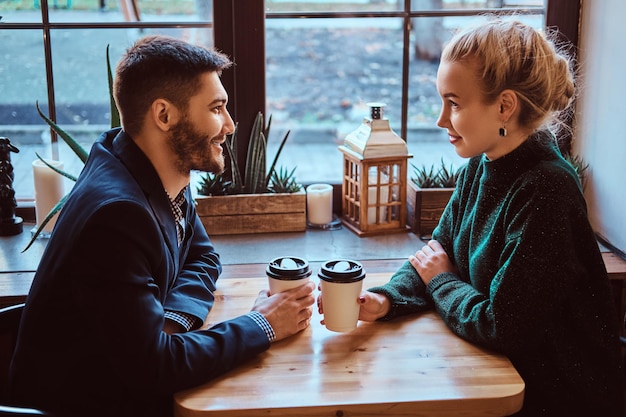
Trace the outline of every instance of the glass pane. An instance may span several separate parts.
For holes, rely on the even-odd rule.
[[[291,135],[278,162],[288,167],[297,165],[296,176],[301,182],[324,181],[340,182],[342,173],[342,159],[337,147],[351,131],[355,130],[369,114],[368,102],[377,101],[387,103],[385,113],[392,123],[399,126],[401,109],[402,49],[402,25],[400,19],[382,18],[349,19],[274,19],[266,21],[266,47],[267,113],[272,116],[272,129],[291,129]],[[277,145],[270,137],[268,145],[270,156]]]
[[[296,177],[304,183],[318,181],[339,182],[341,178],[341,166],[335,147],[369,115],[368,101],[386,101],[385,115],[396,132],[401,132],[402,82],[402,39],[401,20],[393,18],[285,19],[274,18],[266,20],[267,88],[267,112],[273,116],[273,125],[293,130],[279,162],[289,166],[297,166]],[[409,56],[409,81],[407,127],[407,141],[410,153],[415,157],[409,161],[415,165],[429,164],[459,167],[466,161],[458,157],[448,142],[444,130],[435,126],[441,104],[436,88],[436,74],[440,55],[444,44],[456,29],[472,24],[485,17],[452,17],[422,17],[413,19]],[[538,28],[543,26],[544,14],[515,16]],[[269,140],[270,152],[278,145]]]
[[[212,21],[212,0],[177,0],[173,1],[163,0],[49,0],[51,22],[152,22],[189,22]],[[56,9],[54,3],[58,4]]]
[[[110,110],[106,63],[106,47],[110,44],[110,58],[114,67],[126,48],[141,36],[153,33],[159,33],[188,39],[187,28],[163,29],[73,29],[52,29],[50,35],[57,123],[88,150],[101,132],[110,128]],[[0,53],[4,58],[0,63],[0,132],[21,150],[11,155],[15,174],[14,188],[18,199],[32,199],[34,187],[31,164],[37,153],[45,158],[59,158],[64,162],[66,171],[74,175],[79,174],[83,164],[60,138],[57,144],[51,145],[50,130],[36,112],[36,102],[40,103],[43,113],[49,116],[42,30],[4,30],[0,29]],[[70,189],[72,182],[68,180],[66,190]]]
[[[0,0],[0,24],[5,23],[42,23],[42,18],[41,11],[35,8],[32,0]]]
[[[266,0],[265,4],[267,12],[351,12],[374,11],[393,11],[403,8],[403,0],[353,0],[345,1],[337,0],[333,1],[313,0]]]
[[[49,19],[50,23],[88,23],[92,22],[101,23],[125,23],[146,22],[150,23],[159,22],[182,22],[190,24],[196,22],[213,22],[212,0],[177,0],[173,1],[135,0],[48,0]],[[42,23],[41,0],[0,0],[0,23]],[[204,31],[209,30],[213,23],[204,25]]]
[[[8,137],[13,145],[20,149],[20,153],[11,153],[11,162],[14,168],[14,175],[13,188],[16,193],[16,197],[25,196],[32,196],[32,174],[28,179],[23,175],[24,171],[18,168],[23,166],[30,170],[30,165],[35,155],[25,149],[27,145],[42,145],[41,132],[41,120],[36,111],[35,103],[37,99],[44,108],[47,104],[46,85],[46,76],[43,49],[43,38],[40,30],[0,30],[0,82],[0,136]],[[41,147],[37,150],[42,151]]]
[[[518,7],[528,7],[533,6],[540,7],[544,7],[544,0],[411,0],[411,11],[417,11],[422,10],[426,11],[430,10],[463,9],[505,8]]]

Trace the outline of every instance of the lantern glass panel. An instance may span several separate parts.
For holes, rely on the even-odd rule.
[[[387,203],[389,199],[389,195],[388,176],[385,172],[388,167],[384,165],[373,165],[369,167],[368,174],[368,224],[378,224],[387,222]]]

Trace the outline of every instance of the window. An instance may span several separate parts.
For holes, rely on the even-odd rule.
[[[291,130],[290,138],[278,165],[297,166],[296,175],[301,182],[340,182],[341,158],[336,147],[350,131],[356,129],[368,112],[368,101],[386,102],[385,113],[396,132],[406,139],[415,163],[426,162],[438,163],[441,158],[454,162],[456,156],[434,124],[439,111],[439,99],[434,88],[436,58],[416,58],[416,46],[429,43],[415,41],[440,26],[447,35],[454,28],[480,18],[478,14],[488,10],[499,12],[516,11],[535,26],[543,26],[545,21],[564,29],[572,41],[577,42],[578,2],[531,0],[388,0],[296,0],[292,1],[272,0],[174,0],[120,0],[114,3],[109,0],[0,0],[0,135],[9,137],[21,152],[11,156],[15,171],[14,189],[19,200],[33,199],[32,163],[37,152],[44,157],[64,160],[66,170],[77,174],[82,166],[65,144],[52,137],[36,111],[35,103],[88,146],[109,125],[108,92],[106,78],[106,49],[109,44],[111,61],[115,63],[126,48],[143,34],[163,33],[211,46],[214,42],[220,49],[233,56],[238,65],[237,71],[252,70],[254,75],[225,73],[224,81],[231,96],[231,113],[240,124],[251,123],[258,109],[273,117],[269,156],[283,131]],[[247,65],[256,50],[264,51],[259,65]],[[251,32],[252,28],[262,30],[265,37]]]
[[[463,163],[448,143],[444,131],[435,125],[441,103],[434,84],[442,46],[456,28],[469,25],[483,18],[476,15],[488,10],[498,13],[520,13],[517,17],[536,27],[543,27],[545,14],[542,0],[518,1],[516,6],[493,1],[423,0],[402,1],[392,0],[338,2],[334,1],[297,3],[278,0],[268,0],[266,27],[267,113],[272,115],[272,125],[290,129],[293,133],[280,160],[289,166],[298,166],[296,173],[301,181],[308,183],[321,180],[334,183],[340,183],[342,172],[341,155],[336,148],[369,114],[368,102],[386,103],[385,114],[395,132],[407,141],[413,164],[439,164],[441,160],[458,167]]]
[[[18,201],[33,200],[34,188],[31,164],[38,154],[45,158],[59,159],[64,162],[64,169],[77,176],[83,164],[64,143],[51,136],[49,129],[37,113],[36,102],[45,114],[49,115],[88,150],[99,134],[110,127],[109,99],[106,66],[107,46],[113,67],[127,47],[144,34],[159,33],[178,37],[209,46],[213,45],[211,0],[144,1],[122,0],[55,0],[51,2],[34,0],[2,0],[0,6],[0,136],[8,137],[21,152],[10,154],[15,175],[13,185]],[[73,183],[67,179],[65,188],[68,192]]]

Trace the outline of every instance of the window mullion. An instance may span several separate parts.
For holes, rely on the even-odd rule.
[[[265,115],[266,92],[265,65],[265,19],[264,0],[248,0],[244,1],[230,0],[213,1],[214,13],[214,39],[215,47],[232,58],[235,64],[232,68],[224,72],[222,76],[222,81],[229,95],[228,109],[238,126],[237,153],[239,157],[237,162],[242,172],[245,172],[246,155],[250,133],[257,113],[261,112]]]

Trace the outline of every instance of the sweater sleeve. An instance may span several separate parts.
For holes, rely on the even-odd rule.
[[[380,319],[384,321],[392,319],[399,316],[416,313],[432,309],[434,305],[431,297],[426,291],[426,287],[418,273],[407,260],[394,274],[388,283],[381,286],[370,288],[369,291],[382,294],[388,297],[391,303],[391,308],[388,314]],[[440,222],[433,232],[433,238],[438,240],[444,247],[450,256],[450,249],[452,245],[450,238],[445,238],[452,235],[453,207],[458,206],[458,190],[455,190],[450,201],[445,209]],[[466,169],[461,169],[461,176],[464,176]]]
[[[512,355],[523,354],[520,350],[530,348],[548,338],[567,331],[564,323],[577,322],[576,326],[592,329],[604,327],[599,325],[606,316],[594,319],[579,313],[585,311],[584,305],[607,298],[607,285],[605,272],[593,233],[588,223],[583,199],[559,183],[548,184],[544,182],[540,186],[519,187],[502,206],[498,218],[481,219],[487,226],[479,232],[465,233],[466,247],[467,261],[463,267],[469,277],[469,283],[452,274],[440,274],[430,281],[426,292],[433,298],[438,313],[454,332],[471,342]],[[588,305],[591,311],[599,307]]]
[[[433,304],[431,299],[426,293],[426,287],[416,271],[407,260],[393,275],[388,283],[384,285],[370,288],[369,291],[385,295],[391,300],[391,309],[387,315],[378,320],[387,321],[399,316],[425,311],[432,308]]]

